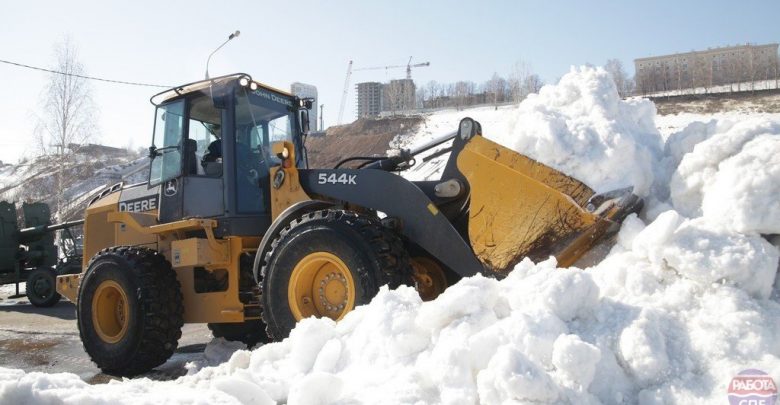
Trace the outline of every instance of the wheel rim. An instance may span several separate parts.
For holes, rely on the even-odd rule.
[[[349,269],[341,259],[332,254],[325,252],[314,252],[301,259],[293,270],[288,287],[288,300],[292,314],[297,321],[311,316],[320,317],[327,317],[334,320],[339,320],[355,307],[355,284]]]
[[[112,280],[105,280],[98,287],[92,302],[92,316],[93,324],[98,335],[102,340],[108,343],[117,343],[124,337],[128,329],[129,317],[128,301],[125,293],[119,284]]]
[[[32,285],[33,287],[33,293],[38,297],[45,298],[51,295],[53,287],[50,282],[44,275],[39,275],[34,278]]]
[[[432,259],[425,257],[416,257],[411,259],[411,263],[413,271],[413,276],[415,283],[415,287],[421,297],[425,301],[429,301],[434,299],[444,291],[448,285],[445,273],[441,266]]]

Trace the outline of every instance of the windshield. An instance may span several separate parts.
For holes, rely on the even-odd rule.
[[[237,91],[237,103],[235,111],[236,141],[236,171],[238,212],[243,213],[255,213],[270,205],[270,197],[264,191],[269,183],[270,167],[281,163],[271,152],[272,143],[280,141],[292,141],[295,128],[293,101],[291,97],[282,95],[263,89],[251,91],[243,87]]]
[[[252,151],[261,153],[264,160],[270,165],[279,164],[278,160],[275,156],[271,156],[271,144],[280,141],[292,141],[294,128],[294,118],[293,101],[291,97],[280,95],[264,89],[250,90],[243,88],[238,93],[238,103],[236,111],[237,142],[248,146]]]

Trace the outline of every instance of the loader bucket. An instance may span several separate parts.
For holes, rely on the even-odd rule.
[[[547,259],[551,255],[557,258],[559,266],[567,268],[605,236],[619,229],[619,222],[629,214],[642,208],[642,200],[633,194],[630,188],[599,195],[583,183],[556,170],[480,136],[474,136],[457,157],[457,168],[464,174],[470,186],[469,237],[474,253],[486,267],[500,276],[507,273],[526,256],[535,261]]]

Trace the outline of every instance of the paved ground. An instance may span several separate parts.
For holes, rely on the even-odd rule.
[[[21,369],[26,371],[57,372],[70,372],[78,375],[84,380],[91,383],[102,383],[114,378],[101,373],[85,353],[78,334],[74,305],[65,299],[50,308],[38,308],[30,304],[25,297],[19,298],[8,298],[15,292],[13,285],[0,286],[0,367]],[[205,325],[185,325],[176,353],[168,362],[143,376],[155,379],[170,379],[186,374],[185,363],[192,361],[203,361],[203,350],[212,337]]]

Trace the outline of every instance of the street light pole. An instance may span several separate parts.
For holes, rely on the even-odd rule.
[[[209,77],[208,68],[211,57],[228,42],[234,38],[238,37],[240,35],[240,31],[236,30],[235,32],[229,35],[228,39],[224,42],[212,52],[209,56],[207,60],[206,67],[205,75],[205,79],[209,79]]]
[[[323,114],[324,104],[321,104],[320,107],[320,131],[323,131],[324,129],[324,118]]]

